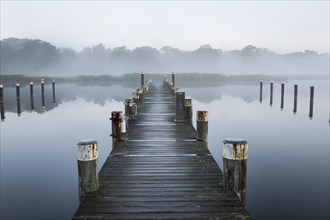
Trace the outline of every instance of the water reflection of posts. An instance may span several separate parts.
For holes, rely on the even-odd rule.
[[[16,85],[16,93],[17,107],[17,112],[18,116],[21,116],[21,110],[20,95],[20,85],[18,82]]]
[[[280,108],[283,109],[284,107],[284,82],[282,82],[281,85],[281,104]]]
[[[208,137],[208,111],[197,111],[196,119],[197,135],[196,139],[199,141],[207,141]]]
[[[310,89],[310,98],[309,113],[309,118],[312,119],[313,117],[313,109],[314,95],[314,86],[311,86]]]
[[[184,122],[185,120],[185,92],[176,92],[176,122]]]
[[[298,85],[295,84],[294,87],[294,102],[293,113],[296,113],[297,111],[297,103],[298,89]]]
[[[191,124],[192,122],[193,111],[192,106],[192,99],[185,99],[185,115],[186,121],[190,122]]]
[[[56,101],[55,90],[55,81],[53,78],[52,85],[52,92],[53,102],[55,105]]]
[[[263,82],[264,81],[260,80],[260,99],[259,100],[261,104],[262,101],[262,96],[263,86]]]
[[[41,83],[41,89],[42,103],[42,108],[45,108],[45,94],[44,85],[44,81],[42,78]]]
[[[30,97],[31,107],[31,111],[35,110],[34,109],[34,87],[33,89],[34,85],[33,82],[30,82]]]
[[[84,139],[86,140],[82,140],[76,145],[78,145],[77,152],[78,150],[77,161],[78,165],[79,185],[79,198],[83,200],[85,193],[88,193],[96,191],[99,187],[99,182],[97,169],[98,161],[98,148],[97,141],[93,139]]]
[[[247,165],[248,147],[248,143],[244,139],[236,138],[228,138],[223,141],[223,162],[224,176],[223,180],[224,180],[223,184],[225,189],[230,190],[236,193],[242,203],[245,204],[246,196],[246,179]]]
[[[126,140],[125,139],[126,127],[126,122],[124,114],[123,115],[122,111],[114,111],[111,113],[111,117],[110,120],[112,120],[112,133],[111,135],[113,139],[113,142],[122,141]]]
[[[270,106],[274,105],[273,104],[273,81],[271,81],[270,84]]]
[[[0,108],[1,116],[1,120],[4,120],[5,118],[4,102],[4,97],[3,92],[4,90],[3,85],[0,85]]]

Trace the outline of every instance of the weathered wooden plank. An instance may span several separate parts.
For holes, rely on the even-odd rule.
[[[86,195],[73,218],[78,219],[250,219],[249,214],[233,192],[228,191],[223,188],[223,178],[222,173],[207,148],[207,142],[196,141],[196,131],[190,123],[176,123],[175,118],[175,100],[172,92],[161,86],[153,86],[138,105],[138,115],[127,123],[127,141],[115,143],[111,152],[99,174],[100,190]]]

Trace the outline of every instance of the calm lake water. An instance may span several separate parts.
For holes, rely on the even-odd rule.
[[[222,170],[222,141],[229,137],[238,137],[246,139],[249,144],[247,180],[247,194],[246,207],[254,219],[329,219],[329,81],[298,81],[285,84],[285,101],[283,110],[280,109],[280,83],[274,83],[274,92],[273,105],[269,106],[269,84],[264,82],[263,102],[259,103],[259,81],[254,85],[231,85],[219,87],[193,88],[181,88],[193,101],[193,111],[202,110],[209,110],[209,149]],[[46,85],[46,105],[44,110],[41,105],[40,87],[35,86],[35,111],[30,111],[29,87],[21,87],[21,98],[22,114],[18,116],[16,107],[15,88],[5,88],[6,118],[1,124],[1,219],[71,219],[79,204],[77,160],[77,152],[76,145],[80,139],[93,138],[97,140],[99,145],[99,170],[112,149],[111,130],[109,118],[111,111],[124,111],[123,101],[137,88],[125,88],[119,85],[108,87],[89,86],[83,87],[68,84],[56,85],[56,104],[52,104],[51,87]],[[315,86],[314,116],[311,120],[308,116],[309,108],[309,86]],[[299,85],[297,114],[293,114],[293,84]],[[138,81],[136,87],[140,86]]]

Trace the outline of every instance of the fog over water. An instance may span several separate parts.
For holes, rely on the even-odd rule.
[[[8,38],[1,41],[1,74],[21,74],[30,75],[53,76],[82,75],[86,74],[91,75],[110,74],[116,76],[126,73],[139,72],[143,71],[149,73],[168,73],[172,72],[181,73],[216,73],[230,75],[245,75],[254,74],[279,75],[311,75],[309,76],[329,75],[329,54],[310,50],[300,51],[284,54],[279,54],[267,48],[259,48],[252,45],[248,45],[243,48],[227,51],[220,48],[213,48],[209,45],[201,45],[198,49],[189,51],[169,46],[164,46],[159,49],[148,46],[137,47],[133,49],[129,49],[124,46],[112,48],[107,48],[101,43],[90,47],[86,47],[79,52],[69,48],[60,48],[46,41],[34,39],[30,39]]]

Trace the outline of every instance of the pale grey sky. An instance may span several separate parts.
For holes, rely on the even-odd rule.
[[[209,44],[214,48],[220,48],[225,50],[240,49],[249,44],[273,50],[279,53],[302,51],[306,49],[316,50],[321,53],[329,53],[329,1],[193,1],[43,1],[1,1],[1,39],[12,37],[39,39],[47,41],[59,47],[69,47],[79,51],[84,47],[102,43],[111,48],[124,45],[131,49],[140,46],[151,46],[158,49],[163,46],[168,45],[184,50],[194,50],[205,44]]]

